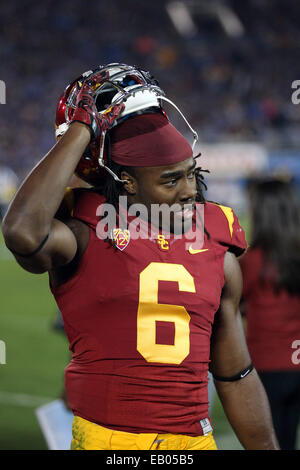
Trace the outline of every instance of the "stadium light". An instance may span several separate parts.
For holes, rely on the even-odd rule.
[[[179,33],[183,36],[194,36],[197,32],[197,28],[193,20],[190,12],[187,5],[180,1],[174,1],[167,3],[166,8],[168,14],[175,27]]]
[[[214,4],[215,10],[216,16],[217,16],[224,30],[229,36],[234,37],[239,37],[243,35],[245,30],[243,25],[238,17],[233,10],[226,5],[217,2]]]

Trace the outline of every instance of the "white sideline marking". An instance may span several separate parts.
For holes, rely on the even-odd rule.
[[[52,397],[44,397],[19,393],[15,393],[7,392],[0,391],[0,404],[9,405],[21,406],[26,407],[36,407],[47,403],[55,399]]]

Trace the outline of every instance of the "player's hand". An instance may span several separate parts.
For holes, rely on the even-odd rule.
[[[113,124],[124,108],[124,104],[115,105],[108,109],[103,113],[99,113],[96,106],[95,97],[93,86],[100,83],[106,78],[103,74],[103,72],[100,72],[90,79],[86,79],[80,89],[78,85],[78,92],[76,100],[76,108],[70,120],[71,123],[76,121],[84,124],[89,127],[91,134],[91,139],[92,141],[98,138],[102,131],[108,130]]]

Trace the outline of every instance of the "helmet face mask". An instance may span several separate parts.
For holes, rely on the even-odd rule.
[[[96,104],[98,112],[104,114],[110,111],[112,106],[123,103],[124,108],[114,123],[114,127],[126,119],[137,114],[160,112],[167,116],[162,106],[162,101],[168,102],[179,112],[194,136],[193,150],[199,137],[182,113],[174,103],[166,97],[157,80],[149,73],[134,66],[118,63],[112,63],[86,72],[69,84],[60,98],[57,106],[55,126],[57,139],[65,133],[69,126],[76,106],[77,93],[85,81],[91,80],[94,75],[103,72],[103,77],[98,83],[91,85],[94,91]],[[115,179],[121,181],[107,166],[107,156],[104,148],[105,134],[90,142],[81,158],[75,171],[78,177],[95,186],[100,185],[107,176],[107,170]]]
[[[115,125],[119,124],[124,119],[135,114],[141,114],[151,109],[153,113],[156,107],[158,112],[163,111],[161,106],[160,97],[165,95],[164,91],[160,88],[157,81],[153,78],[149,72],[143,71],[135,67],[124,64],[114,63],[104,66],[100,66],[94,70],[90,70],[84,73],[70,84],[65,90],[59,101],[57,108],[55,125],[56,129],[56,139],[64,134],[68,128],[75,108],[78,90],[82,85],[85,80],[89,80],[97,73],[103,71],[104,78],[101,82],[93,86],[96,104],[99,113],[104,113],[109,111],[113,105],[124,103],[124,109],[116,121]],[[107,173],[103,166],[99,165],[99,159],[101,143],[101,137],[88,145],[76,169],[76,174],[81,178],[93,185],[99,184],[100,180],[106,177]],[[104,156],[104,164],[107,163]]]
[[[100,113],[105,113],[112,105],[124,103],[125,107],[119,118],[121,118],[136,111],[140,111],[154,106],[161,107],[159,96],[165,96],[164,91],[158,86],[158,82],[147,72],[144,72],[135,67],[129,66],[125,64],[110,64],[106,66],[97,68],[95,70],[86,72],[74,82],[72,88],[66,101],[65,116],[66,122],[68,123],[72,114],[72,109],[75,109],[77,85],[81,87],[84,80],[90,80],[96,74],[102,71],[108,76],[100,83],[93,86],[97,108]]]

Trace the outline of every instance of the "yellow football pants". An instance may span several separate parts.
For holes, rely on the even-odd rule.
[[[165,434],[145,433],[137,434],[111,430],[100,426],[75,415],[73,422],[72,431],[73,437],[71,445],[71,450],[218,450],[211,432],[205,436],[192,437],[187,435]]]

